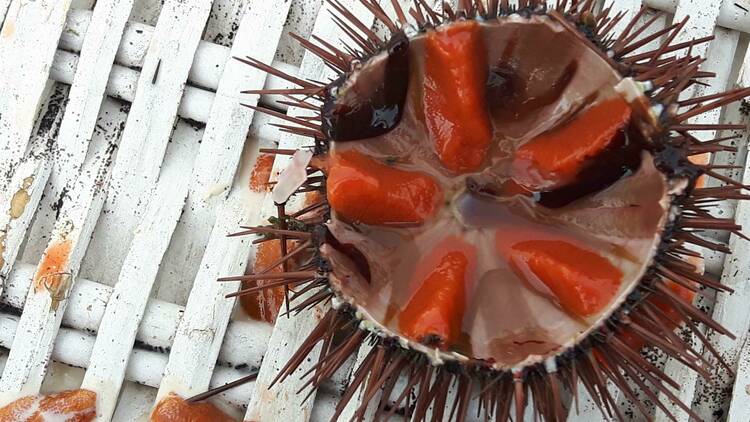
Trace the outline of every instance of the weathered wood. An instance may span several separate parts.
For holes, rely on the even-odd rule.
[[[251,124],[260,125],[267,121],[242,104],[257,105],[258,95],[241,95],[242,90],[262,88],[267,81],[266,74],[231,58],[251,56],[266,63],[272,60],[288,11],[289,3],[274,4],[254,2],[245,15],[237,33],[237,39],[223,66],[226,70],[220,83],[200,146],[191,179],[190,193],[177,237],[187,230],[187,236],[172,247],[171,256],[177,258],[167,260],[160,272],[177,274],[173,283],[161,283],[157,294],[167,290],[173,298],[181,302],[186,300],[192,286],[184,281],[185,276],[192,279],[198,270],[198,265],[215,220],[217,207],[227,196],[239,167],[243,148],[250,154],[257,152],[257,139],[248,138],[248,129]],[[239,189],[248,189],[249,178],[242,180],[238,179]],[[252,165],[253,156],[245,156],[251,161],[247,164]],[[248,198],[250,204],[256,200]],[[256,36],[257,32],[264,36]]]
[[[717,38],[705,47],[704,53],[707,60],[701,69],[716,73],[717,77],[712,79],[707,87],[701,86],[695,89],[692,95],[696,96],[711,95],[724,91],[729,84],[729,80],[740,33],[715,27],[715,20],[711,16],[718,16],[721,0],[716,0],[711,2],[686,2],[680,4],[678,8],[678,15],[683,16],[690,15],[690,20],[684,31],[683,39],[699,38],[714,34]],[[663,369],[665,373],[680,384],[681,388],[673,393],[685,403],[692,403],[695,397],[696,388],[699,381],[697,373],[674,359],[668,359]],[[690,120],[694,124],[715,124],[720,122],[721,109],[716,109]],[[686,412],[670,401],[666,395],[662,393],[659,397],[671,413],[676,416],[677,420],[687,422],[689,418]],[[665,422],[673,419],[657,408],[655,415],[655,422]],[[716,133],[705,132],[695,135],[702,139],[709,140],[715,137]],[[700,13],[701,17],[697,19],[698,23],[692,24],[696,14]],[[700,6],[703,10],[699,12],[694,9]]]
[[[89,367],[95,343],[95,336],[85,332],[62,327],[55,338],[51,359],[69,365],[81,368]],[[124,379],[151,387],[158,387],[168,359],[168,354],[135,348],[130,353]],[[13,343],[17,330],[19,320],[18,316],[0,313],[0,347],[8,348]],[[214,387],[219,386],[245,375],[249,369],[241,370],[228,367],[218,367],[212,376],[210,386]],[[220,397],[224,400],[237,407],[244,406],[253,389],[251,384],[227,392]]]
[[[11,170],[22,158],[28,145],[38,108],[40,104],[59,37],[64,25],[65,17],[70,5],[70,0],[28,2],[20,0],[12,0],[0,32],[0,75],[0,145],[0,167],[3,173]],[[8,182],[6,174],[1,174],[0,179],[0,191]]]
[[[150,203],[138,227],[101,323],[99,327],[89,366],[81,387],[97,392],[97,419],[102,420],[109,420],[114,412],[138,328],[142,319],[163,255],[169,245],[172,234],[182,211],[188,192],[188,180],[179,172],[165,167],[150,198]],[[178,151],[172,154],[172,159],[190,163],[193,158],[190,148],[180,145],[178,141],[171,144],[170,148]]]
[[[111,284],[116,279],[136,227],[147,202],[146,194],[153,186],[158,176],[164,155],[176,118],[179,101],[183,94],[186,79],[210,9],[211,0],[168,0],[165,4],[146,57],[138,82],[135,99],[130,109],[117,160],[112,172],[112,187],[105,203],[103,215],[99,222],[97,231],[106,233],[119,242],[110,242],[105,245],[98,243],[101,239],[95,239],[87,257],[88,262],[107,263],[98,267],[87,266],[86,273]]]
[[[79,267],[106,195],[111,160],[116,144],[109,144],[109,140],[101,139],[95,145],[91,160],[85,164],[81,176],[71,192],[71,199],[63,206],[60,217],[52,233],[43,257],[34,275],[32,285],[29,290],[18,327],[18,334],[14,340],[0,383],[0,406],[23,395],[38,393],[46,370],[55,337],[58,331],[70,291],[75,281]]]
[[[219,355],[218,362],[224,366],[233,366],[245,364],[251,367],[258,367],[266,350],[267,341],[271,333],[271,326],[266,323],[249,320],[230,321]],[[62,321],[63,325],[83,332],[97,332],[104,315],[107,303],[112,296],[113,288],[90,280],[78,278],[71,292],[68,305]],[[148,303],[136,335],[136,339],[149,347],[156,349],[165,349],[171,346],[185,307],[152,298]],[[7,281],[0,303],[16,309],[21,309],[35,271],[35,266],[27,264],[23,264],[15,267]]]
[[[46,158],[27,160],[19,165],[8,185],[8,190],[0,193],[0,203],[3,207],[0,216],[0,293],[2,293],[4,283],[15,263],[19,250],[35,212],[50,173],[50,165]]]
[[[91,20],[84,40],[65,108],[65,112],[55,145],[56,150],[52,160],[51,188],[46,193],[43,206],[49,206],[59,199],[64,190],[69,190],[77,177],[83,164],[99,114],[116,51],[133,4],[133,0],[103,0],[97,2],[91,16]]]
[[[721,283],[735,290],[733,294],[723,293],[717,294],[712,316],[714,320],[736,335],[738,339],[732,340],[723,336],[711,336],[711,343],[730,367],[737,369],[742,346],[747,342],[750,325],[750,287],[747,263],[750,258],[750,246],[747,241],[732,235],[728,244],[734,253],[725,260]],[[732,377],[717,364],[717,369],[713,372],[711,382],[700,382],[698,386],[698,394],[694,409],[699,416],[710,419],[717,412],[726,412],[729,408],[731,396],[730,389],[733,383]],[[745,227],[750,227],[750,211],[746,202],[742,201],[737,206],[735,216],[736,221]],[[740,85],[748,86],[750,82],[750,54],[746,54],[742,71],[738,79]],[[747,162],[737,164],[744,165],[743,183],[750,183],[750,169]],[[748,141],[745,135],[743,142]],[[746,116],[744,122],[749,122]]]
[[[227,234],[256,214],[245,200],[247,187],[241,183],[220,207],[187,303],[185,315],[178,329],[163,381],[160,386],[156,400],[171,392],[186,395],[194,394],[207,388],[224,336],[234,302],[224,297],[237,289],[239,283],[216,283],[217,277],[243,271],[251,243],[249,239],[239,240],[226,238]],[[197,224],[210,225],[214,221],[213,206],[226,197],[225,191],[232,183],[253,114],[239,104],[234,96],[245,87],[262,87],[266,76],[233,60],[227,64],[204,136],[192,180],[189,208],[198,218],[194,220]],[[270,60],[278,42],[288,9],[288,4],[255,3],[245,14],[240,25],[237,41],[232,48],[232,54],[238,56],[258,54],[263,58]],[[255,37],[251,34],[264,27],[264,37]],[[258,102],[256,97],[247,100]]]

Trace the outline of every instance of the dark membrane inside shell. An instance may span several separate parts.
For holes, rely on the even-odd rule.
[[[640,281],[655,252],[668,216],[670,184],[656,166],[648,137],[641,129],[646,119],[626,102],[619,87],[623,79],[601,56],[545,16],[502,18],[491,23],[459,23],[418,35],[402,48],[374,57],[340,86],[329,110],[333,142],[328,159],[328,193],[333,211],[328,228],[332,239],[320,249],[332,268],[331,283],[343,299],[358,307],[368,321],[394,335],[507,368],[548,357],[573,344],[602,323]],[[387,124],[373,124],[375,112],[393,106],[398,110]],[[606,119],[619,113],[626,117],[609,125]],[[465,152],[473,148],[482,153],[479,161]],[[592,142],[581,144],[578,138],[591,136]],[[601,148],[590,149],[593,142],[603,142]],[[474,143],[485,135],[487,143]],[[440,62],[442,54],[452,60]],[[469,110],[464,104],[480,105]]]

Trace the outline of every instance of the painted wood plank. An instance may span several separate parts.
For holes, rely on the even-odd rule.
[[[272,328],[269,324],[250,320],[230,321],[219,355],[219,363],[224,366],[234,366],[245,364],[251,367],[259,367],[268,343],[258,339],[269,339]],[[62,321],[63,325],[83,332],[97,332],[103,317],[109,299],[112,295],[113,288],[88,279],[78,278],[71,292],[68,305]],[[158,350],[170,348],[185,308],[162,300],[151,299],[148,303],[135,339]],[[16,309],[22,308],[36,268],[29,264],[16,265],[7,282],[0,303]]]
[[[62,327],[55,338],[51,360],[80,368],[89,368],[91,358],[95,343],[95,336],[78,330]],[[134,382],[151,387],[158,387],[168,359],[168,354],[136,348],[131,350],[124,378],[130,382]],[[13,343],[19,322],[19,317],[13,315],[0,313],[0,347],[8,347]],[[243,370],[227,367],[219,367],[213,374],[210,385],[214,387],[224,384],[247,374],[248,369]],[[219,397],[237,407],[243,406],[252,392],[252,386],[246,386],[229,391]]]
[[[98,331],[90,362],[81,387],[97,392],[97,420],[109,420],[114,412],[137,331],[143,316],[164,253],[169,245],[173,232],[182,211],[188,192],[188,179],[174,166],[165,166],[151,197],[149,205],[136,232]],[[170,146],[170,150],[178,150],[170,155],[172,160],[190,163],[194,158],[189,147],[174,141]]]
[[[257,105],[258,95],[240,95],[243,90],[263,88],[267,81],[266,74],[232,58],[249,56],[268,64],[272,61],[290,5],[290,1],[276,3],[253,2],[247,10],[238,29],[235,42],[224,66],[225,70],[217,91],[199,150],[195,168],[193,172],[188,202],[181,220],[180,232],[188,234],[174,245],[159,274],[176,274],[171,278],[162,277],[163,281],[158,288],[159,297],[167,293],[174,301],[185,302],[192,286],[183,279],[187,277],[192,280],[197,272],[199,263],[216,217],[217,205],[226,198],[238,169],[243,148],[258,150],[257,139],[248,138],[248,129],[251,124],[259,124],[267,119],[254,120],[255,112],[241,104]],[[263,196],[250,191],[256,198],[247,198],[249,202],[260,201]],[[247,179],[243,183],[247,188]]]
[[[0,203],[5,208],[0,215],[0,293],[2,293],[4,283],[15,263],[20,248],[32,219],[35,214],[50,173],[50,165],[46,158],[26,160],[18,166],[8,186],[8,190],[0,193]]]
[[[0,27],[2,27],[6,15],[10,6],[11,0],[0,0]]]
[[[728,243],[734,253],[725,260],[721,282],[736,290],[731,294],[721,293],[717,295],[712,315],[715,320],[737,336],[737,341],[723,336],[712,336],[711,343],[732,368],[738,368],[742,345],[747,342],[750,325],[750,309],[747,305],[750,301],[750,284],[746,282],[750,276],[748,272],[747,263],[750,258],[750,245],[745,241],[732,235]],[[730,404],[732,379],[724,370],[720,368],[712,374],[711,383],[700,383],[694,409],[702,418],[714,418],[714,412],[726,414]],[[750,205],[743,201],[737,204],[735,219],[746,228],[750,226]],[[743,68],[738,79],[738,86],[750,86],[750,54],[745,54]],[[743,184],[750,182],[750,162],[739,162],[744,168]],[[746,132],[740,144],[747,145],[748,137]],[[730,114],[737,117],[742,116],[734,110]],[[748,117],[743,115],[743,122],[748,123]]]
[[[0,383],[0,406],[22,395],[35,394],[39,391],[67,302],[67,298],[74,283],[82,259],[106,195],[112,155],[116,149],[116,143],[111,143],[106,139],[100,139],[95,145],[91,160],[85,164],[81,176],[71,192],[71,200],[65,203],[61,211],[61,216],[52,233],[45,253],[35,272],[32,286],[29,290],[18,327],[18,334],[14,340]]]
[[[614,34],[620,34],[626,27],[636,14],[642,8],[642,0],[620,0],[613,4],[612,13],[612,18],[616,13],[625,12],[625,16],[614,26],[613,31]]]
[[[31,134],[37,112],[48,77],[51,63],[71,0],[54,0],[30,2],[19,0],[12,0],[0,32],[0,57],[4,58],[0,63],[0,132],[0,169],[9,170],[18,163],[25,153]],[[7,182],[6,177],[0,177],[0,191]]]
[[[226,234],[236,229],[241,222],[246,222],[254,212],[244,199],[247,187],[240,183],[228,201],[221,205],[218,220],[212,209],[226,197],[226,191],[232,184],[253,115],[252,110],[242,106],[236,97],[242,89],[258,89],[264,85],[265,75],[232,59],[227,64],[201,145],[192,178],[188,208],[198,228],[209,229],[216,219],[216,224],[210,232],[208,243],[186,306],[186,315],[178,329],[163,382],[159,389],[158,399],[171,392],[186,394],[206,389],[218,355],[234,302],[225,298],[226,294],[237,290],[239,283],[217,283],[217,277],[243,271],[249,251],[250,241],[225,238]],[[261,59],[272,60],[289,7],[289,1],[281,4],[254,3],[245,13],[240,24],[236,42],[232,48],[232,55],[240,57],[259,54]],[[257,95],[247,100],[252,104],[257,103]],[[252,36],[261,29],[264,37]]]
[[[240,272],[244,267],[249,248],[250,239],[242,239],[229,242],[225,236],[247,221],[249,210],[238,195],[231,195],[221,210],[207,247],[193,290],[186,306],[186,310],[177,332],[163,380],[160,385],[157,400],[172,392],[182,395],[190,395],[207,389],[234,302],[225,298],[225,295],[237,290],[238,283],[220,283],[215,280],[223,275]]]
[[[697,38],[709,36],[714,34],[714,29],[717,23],[722,0],[680,0],[674,15],[673,23],[679,23],[689,16],[687,24],[674,40],[673,43],[687,42]],[[703,43],[693,47],[692,52],[693,56],[700,56],[707,57],[708,50],[710,43]],[[693,86],[684,91],[681,95],[681,98],[688,98],[701,95],[704,87],[700,86],[699,87]],[[677,55],[684,55],[686,51],[680,51]]]
[[[746,421],[750,412],[750,341],[746,338],[741,347],[741,352],[739,356],[737,372],[731,399],[727,422],[742,422]]]
[[[70,196],[59,193],[63,185],[51,176],[39,204],[33,224],[28,232],[26,241],[20,261],[28,263],[38,263],[47,245],[48,241],[63,204],[70,199]],[[63,84],[55,84],[54,92],[47,105],[48,111],[40,120],[51,123],[47,132],[41,136],[37,136],[33,141],[32,153],[47,156],[50,161],[57,159],[55,141],[64,113],[64,106],[67,90]],[[106,98],[102,103],[94,129],[93,138],[107,137],[112,138],[118,136],[127,116],[126,110],[122,104]],[[22,297],[26,297],[25,290]]]
[[[56,150],[52,157],[52,173],[50,179],[50,188],[46,193],[42,206],[48,207],[58,201],[65,191],[69,190],[77,177],[84,161],[94,129],[98,119],[115,54],[121,39],[124,27],[133,5],[133,0],[102,0],[97,2],[90,19],[85,38],[82,43],[73,81],[69,93],[65,112],[55,145]]]
[[[717,24],[722,27],[743,32],[750,32],[750,0],[735,0],[731,1],[724,1],[720,9]],[[643,2],[649,6],[669,13],[675,13],[680,0],[644,0]]]
[[[229,47],[207,41],[199,41],[188,76],[191,85],[186,87],[183,102],[191,102],[194,95],[193,90],[206,91],[216,91],[231,54]],[[132,68],[139,68],[143,66],[146,54],[154,33],[154,27],[134,22],[127,22],[115,60],[118,65],[113,68],[111,85],[118,85],[128,71],[138,73]],[[90,24],[92,12],[87,10],[71,10],[52,66],[66,71],[65,63],[75,60],[76,53],[80,52]],[[183,104],[178,112],[181,116],[206,122],[211,103],[210,101],[200,119],[184,115],[185,110]],[[286,106],[273,101],[274,96],[264,95],[260,101],[265,104],[272,104],[286,110]],[[296,67],[274,59],[272,66],[284,70]],[[72,77],[68,72],[51,74],[55,77],[62,78],[64,82]],[[274,76],[268,76],[268,82],[277,84],[281,81]],[[207,27],[205,37],[213,38],[210,33],[216,34],[217,27],[212,31]],[[237,29],[231,29],[233,36],[237,37],[236,33]]]
[[[185,86],[182,99],[179,103],[177,114],[183,118],[195,120],[199,122],[207,122],[209,111],[215,94],[208,90],[193,86]],[[136,92],[141,74],[138,70],[115,64],[112,68],[105,92],[108,96],[129,102],[133,102],[136,96]],[[55,53],[55,57],[50,74],[52,80],[72,85],[79,59],[79,55],[63,50],[59,50]]]
[[[716,28],[714,33],[717,38],[712,42],[706,53],[707,61],[704,65],[703,70],[715,72],[718,76],[710,81],[710,86],[697,88],[694,95],[709,95],[721,92],[727,88],[739,40],[739,32]],[[673,392],[685,403],[692,403],[695,396],[696,387],[699,381],[698,374],[673,359],[669,359],[665,365],[664,372],[678,382],[682,388]],[[689,122],[697,124],[712,124],[719,123],[722,110],[718,109],[702,115]],[[688,415],[676,405],[669,400],[666,395],[661,393],[660,397],[669,411],[676,416],[678,421],[688,421]],[[656,409],[655,422],[665,422],[672,419],[665,414],[661,409]],[[702,133],[695,136],[704,136],[706,140],[713,139],[717,133]],[[699,37],[703,35],[695,35]]]
[[[96,230],[107,233],[118,241],[104,244],[94,241],[87,255],[87,261],[105,263],[98,268],[87,267],[87,273],[112,285],[120,269],[135,229],[146,205],[146,194],[156,181],[177,114],[179,100],[183,94],[186,79],[211,6],[211,0],[168,0],[164,5],[139,78],[135,98],[129,113],[116,163],[112,172],[111,189],[104,206],[104,212]]]
[[[270,382],[326,312],[326,306],[320,306],[306,312],[304,317],[294,318],[278,317],[269,343],[269,347],[256,381],[256,392],[249,404],[245,419],[261,421],[280,420],[305,422],[311,417],[315,393],[303,403],[304,394],[296,394],[305,382],[300,379],[301,374],[312,365],[308,362],[301,365],[300,369],[284,381],[271,387]],[[312,33],[332,43],[339,44],[344,36],[332,21],[330,5],[324,4],[317,17]],[[302,61],[298,77],[316,80],[326,80],[334,75],[319,58],[307,52]],[[351,0],[342,2],[349,11],[365,22],[373,23],[373,17],[359,2]],[[310,143],[309,139],[289,134],[283,134],[280,141],[279,148],[296,148]],[[276,215],[276,208],[269,194],[263,201],[261,222],[271,215]],[[277,175],[289,164],[290,156],[276,156],[272,175]],[[287,205],[292,211],[302,202],[301,197],[291,199]],[[290,108],[288,114],[305,115],[305,110]],[[284,304],[282,312],[286,309]]]

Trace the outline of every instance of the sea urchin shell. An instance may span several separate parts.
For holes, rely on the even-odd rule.
[[[648,416],[633,387],[641,389],[665,414],[672,414],[656,395],[660,392],[694,418],[698,417],[670,391],[680,385],[638,353],[645,346],[653,346],[705,376],[709,364],[699,351],[673,332],[684,323],[726,367],[697,325],[732,336],[691,304],[699,287],[727,291],[726,287],[702,275],[695,246],[727,253],[729,248],[700,236],[705,230],[741,231],[734,221],[713,216],[710,206],[725,199],[745,199],[744,187],[707,165],[693,164],[690,157],[723,149],[722,140],[701,141],[697,131],[743,129],[742,125],[698,125],[690,122],[693,117],[748,96],[747,88],[686,101],[679,94],[710,75],[698,69],[704,59],[691,55],[693,45],[710,39],[671,44],[686,22],[644,35],[653,21],[637,27],[643,8],[619,35],[611,32],[624,15],[594,12],[593,1],[562,1],[549,10],[542,1],[520,1],[519,8],[510,8],[507,1],[462,1],[456,11],[445,4],[439,11],[418,0],[407,13],[393,0],[396,17],[392,20],[375,0],[360,0],[392,34],[383,40],[335,0],[330,0],[339,25],[353,42],[343,50],[324,42],[299,41],[340,75],[331,84],[302,80],[248,58],[239,60],[298,85],[297,89],[266,93],[286,94],[290,104],[318,114],[301,118],[259,108],[290,123],[281,129],[311,138],[313,155],[295,169],[309,175],[292,194],[317,193],[307,206],[293,210],[277,199],[279,214],[267,227],[247,228],[243,233],[264,236],[259,241],[277,241],[281,251],[269,269],[283,264],[284,270],[230,278],[258,283],[231,296],[282,288],[290,298],[286,308],[294,314],[330,300],[333,306],[276,378],[284,380],[318,347],[323,348],[307,382],[316,389],[366,342],[373,347],[356,369],[332,420],[361,389],[362,404],[353,417],[362,419],[367,406],[375,406],[377,419],[401,410],[417,420],[464,419],[473,399],[487,419],[507,420],[513,407],[518,421],[529,404],[544,421],[565,420],[562,391],[576,392],[580,381],[606,416],[624,419],[606,385],[611,381]],[[651,51],[636,51],[663,35],[670,41]],[[707,176],[725,183],[720,188],[705,187]],[[295,154],[288,150],[270,150],[277,154]]]

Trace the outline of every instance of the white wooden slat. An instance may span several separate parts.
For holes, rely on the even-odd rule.
[[[5,17],[10,5],[11,1],[12,0],[0,0],[0,26],[1,28],[5,18]]]
[[[710,45],[706,54],[707,61],[702,68],[707,71],[715,72],[718,76],[710,81],[710,86],[697,88],[694,95],[709,95],[721,92],[727,88],[739,39],[739,32],[716,27],[714,34],[716,38]],[[680,384],[681,388],[674,392],[685,403],[692,403],[698,381],[698,374],[684,365],[670,358],[663,369],[665,373]],[[720,121],[721,110],[717,109],[700,116],[689,122],[697,124],[714,124]],[[678,421],[688,421],[688,415],[676,405],[671,402],[663,393],[660,397],[672,414],[677,415]],[[673,420],[658,408],[655,415],[655,421],[659,422]],[[714,137],[715,133],[703,133],[696,135],[708,140]],[[703,35],[695,35],[699,37]]]
[[[38,263],[47,246],[48,240],[58,218],[62,207],[66,201],[70,199],[69,194],[64,195],[60,194],[64,182],[59,178],[55,179],[51,174],[41,199],[32,225],[28,232],[22,255],[19,260],[26,263]],[[55,84],[54,92],[46,105],[47,111],[41,119],[53,123],[44,125],[49,129],[41,136],[37,135],[33,141],[32,155],[47,156],[50,161],[57,160],[58,156],[55,147],[58,132],[64,113],[64,105],[68,88],[62,84]],[[127,115],[120,103],[106,99],[102,102],[92,138],[106,137],[116,139],[121,132],[121,128]],[[22,290],[22,297],[25,301],[27,290]],[[28,285],[23,286],[28,290]]]
[[[252,207],[246,207],[243,198],[247,187],[242,183],[219,213],[218,222],[210,233],[210,238],[186,306],[186,315],[178,329],[158,398],[170,392],[183,394],[207,388],[211,373],[220,349],[234,301],[225,299],[225,295],[237,289],[237,283],[217,284],[216,277],[243,271],[249,247],[246,243],[224,238],[226,234],[237,229],[240,222],[245,222]],[[241,105],[236,97],[242,89],[258,89],[264,85],[265,74],[231,59],[226,66],[226,72],[220,83],[217,95],[198,155],[190,189],[190,202],[187,207],[199,229],[209,229],[215,218],[212,209],[218,202],[226,197],[226,191],[232,184],[253,115],[252,110]],[[259,59],[272,60],[290,4],[254,3],[243,16],[232,52],[232,56],[260,55]],[[257,103],[257,95],[247,99],[252,104]],[[260,29],[265,37],[253,37]],[[200,330],[210,329],[212,334],[207,336]]]
[[[176,166],[165,166],[151,197],[149,205],[138,227],[111,297],[99,328],[90,363],[81,387],[97,392],[97,419],[106,421],[110,419],[114,411],[138,328],[142,319],[163,255],[169,245],[172,234],[182,211],[188,192],[188,180],[179,171],[175,171]],[[176,161],[191,162],[194,158],[189,147],[173,142],[170,146],[170,150],[178,150],[169,158]]]
[[[12,0],[0,33],[0,57],[4,57],[0,64],[0,169],[6,171],[19,162],[26,150],[48,76],[50,66],[71,0],[29,2],[20,0]],[[0,191],[8,181],[0,176]]]
[[[712,316],[715,320],[737,336],[736,341],[723,336],[712,336],[711,341],[714,347],[732,368],[737,368],[742,346],[747,342],[750,325],[750,285],[747,281],[750,276],[748,272],[747,263],[750,256],[750,246],[747,241],[732,235],[728,244],[734,253],[726,258],[721,279],[722,283],[735,290],[733,294],[721,293],[717,294]],[[712,418],[715,412],[728,409],[731,396],[729,389],[734,381],[722,368],[717,368],[710,383],[702,381],[699,385],[698,398],[693,408],[700,417]],[[746,227],[750,227],[749,205],[744,200],[737,204],[735,216],[737,223]],[[750,86],[750,51],[744,57],[742,70],[738,79],[738,86]],[[743,183],[750,182],[749,162],[736,164],[744,165]],[[741,142],[747,146],[748,138],[746,133]],[[744,122],[748,123],[748,118],[744,115]]]
[[[15,263],[21,245],[25,237],[27,230],[36,211],[50,173],[50,166],[46,158],[26,160],[19,165],[8,185],[8,190],[0,193],[0,202],[5,209],[1,209],[0,220],[0,293],[2,293],[4,283]]]
[[[289,2],[275,4],[260,2],[251,5],[243,17],[237,33],[237,39],[224,65],[225,71],[218,88],[201,144],[193,173],[188,202],[181,220],[180,234],[187,228],[189,235],[173,247],[168,260],[160,270],[161,274],[176,273],[171,282],[164,281],[159,285],[157,296],[167,293],[179,303],[186,300],[192,286],[182,280],[186,277],[193,279],[216,217],[215,212],[217,205],[226,198],[238,169],[243,147],[257,151],[257,139],[248,139],[248,129],[252,123],[256,125],[269,120],[261,118],[256,120],[254,111],[241,104],[257,105],[258,95],[241,95],[242,90],[261,89],[268,82],[266,74],[232,58],[250,56],[265,63],[270,63],[273,58],[289,8]],[[252,193],[257,199],[247,198],[252,202],[262,200],[262,195]],[[246,189],[246,180],[241,182]]]
[[[613,33],[620,34],[626,27],[636,14],[642,8],[642,0],[619,0],[613,6],[611,16],[614,17],[618,13],[625,12],[625,16],[613,27]]]
[[[186,86],[184,97],[178,112],[180,116],[206,123],[214,92],[218,87],[230,54],[230,48],[207,41],[199,41],[188,77],[190,85]],[[131,102],[135,88],[135,83],[130,91],[117,88],[129,79],[129,74],[138,74],[137,69],[143,66],[146,54],[154,33],[154,27],[129,21],[125,26],[121,42],[114,60],[119,66],[114,66],[107,93],[111,95],[117,92],[123,92],[121,99]],[[76,61],[76,53],[80,52],[90,24],[92,12],[87,10],[71,10],[68,17],[53,64],[53,70],[60,69],[50,75],[53,79],[68,83],[72,79],[69,71],[70,63]],[[186,115],[185,103],[190,103],[197,98],[201,98],[209,94],[211,100],[204,109],[204,113]],[[275,96],[265,95],[260,98],[262,103],[283,109],[288,107],[275,101]],[[297,69],[294,66],[275,60],[272,65],[282,70]],[[277,85],[282,82],[274,76],[268,76],[268,83]]]
[[[216,281],[220,276],[241,272],[244,267],[249,249],[250,239],[227,240],[226,235],[247,221],[249,210],[239,194],[232,194],[218,214],[217,223],[214,227],[183,317],[178,329],[167,366],[157,396],[157,401],[170,393],[187,396],[203,391],[209,386],[209,382],[232,309],[234,301],[224,297],[237,289],[238,283],[221,283]]]
[[[70,89],[61,125],[54,144],[54,152],[51,156],[52,170],[50,181],[40,205],[40,209],[47,210],[57,207],[56,203],[64,198],[64,194],[75,180],[85,159],[91,137],[99,118],[99,110],[104,107],[116,111],[119,107],[103,106],[104,91],[107,86],[115,52],[120,41],[124,25],[132,6],[132,0],[107,0],[98,2],[94,11],[89,13],[91,23],[87,38],[80,44],[81,56],[70,69]],[[43,238],[51,230],[54,220],[42,214],[32,229],[31,238]],[[54,62],[49,76],[53,75],[56,68]],[[33,251],[35,255],[41,254],[41,250]]]
[[[97,143],[91,160],[85,164],[81,176],[71,192],[71,198],[62,208],[60,218],[52,233],[45,253],[35,272],[32,286],[29,291],[18,327],[18,334],[14,340],[0,383],[0,406],[23,395],[35,394],[39,391],[67,302],[67,298],[76,276],[106,194],[111,159],[117,145],[108,139],[99,139]]]
[[[725,0],[721,6],[717,22],[718,26],[743,32],[750,32],[750,4],[750,0]],[[671,13],[675,13],[680,0],[643,0],[644,4],[657,9]]]
[[[179,116],[184,118],[203,122],[207,121],[210,108],[214,98],[214,93],[205,89],[191,86],[186,86],[177,111]],[[105,91],[107,95],[131,103],[135,100],[137,87],[141,72],[131,68],[115,64],[112,69]],[[72,84],[79,59],[78,55],[67,51],[59,50],[55,53],[55,57],[50,74],[52,80],[66,84]]]
[[[605,420],[604,416],[601,410],[597,407],[595,402],[586,388],[580,381],[578,387],[578,398],[579,402],[577,412],[575,406],[575,402],[571,402],[571,408],[568,414],[567,422],[597,422]],[[607,389],[616,401],[619,396],[619,390],[613,383],[609,382],[607,384]]]
[[[248,320],[230,322],[219,355],[218,363],[224,366],[236,366],[244,363],[252,367],[259,367],[266,349],[266,342],[258,340],[270,338],[271,328],[269,324]],[[62,321],[64,326],[84,332],[97,332],[104,314],[106,305],[113,292],[113,288],[90,280],[78,278],[71,292],[68,305]],[[148,346],[157,349],[165,349],[171,347],[180,320],[184,311],[184,307],[152,298],[148,303],[136,335],[136,339]],[[18,309],[22,307],[36,267],[24,263],[15,268],[7,281],[5,290],[2,296],[2,304]]]
[[[353,418],[356,412],[361,405],[363,399],[364,389],[367,381],[365,380],[362,385],[358,390],[355,396],[349,401],[340,415],[338,420],[347,421],[354,420]],[[373,348],[373,346],[369,344],[362,344],[359,348],[353,368],[351,376],[353,377],[356,370],[362,363]],[[364,420],[372,420],[374,416],[374,411],[376,411],[382,394],[378,391],[370,402],[364,416]]]
[[[750,342],[746,338],[741,347],[741,352],[739,356],[737,372],[731,399],[727,422],[744,422],[750,414]]]
[[[55,144],[56,151],[53,155],[51,182],[51,187],[45,196],[42,206],[50,206],[59,199],[64,189],[69,189],[76,178],[85,159],[91,137],[98,118],[114,57],[121,38],[124,26],[132,8],[133,0],[103,0],[97,2],[92,14],[86,37],[82,44],[80,56],[75,71],[75,76],[70,89],[64,115]]]
[[[95,336],[85,332],[62,327],[55,338],[51,359],[55,361],[80,368],[85,368],[89,367],[95,342]],[[133,349],[129,354],[125,377],[130,382],[134,382],[151,387],[158,387],[168,359],[167,354],[141,349]],[[0,347],[10,347],[16,334],[19,320],[18,316],[0,313]],[[224,367],[217,367],[211,379],[211,387],[219,386],[245,375],[247,370],[240,371],[234,368]],[[243,386],[220,396],[223,400],[237,407],[243,406],[252,392],[251,386]],[[81,384],[79,379],[77,387]]]
[[[164,5],[163,13],[156,27],[138,82],[135,99],[131,106],[115,165],[112,172],[112,187],[104,205],[104,212],[97,226],[97,232],[104,233],[119,241],[102,244],[96,238],[87,254],[87,261],[96,263],[111,275],[108,285],[118,273],[137,224],[147,202],[146,194],[153,186],[158,176],[166,148],[175,122],[179,101],[183,94],[186,78],[210,8],[211,0],[168,0]],[[102,280],[95,268],[88,267],[86,272]]]
[[[680,0],[674,15],[673,23],[680,23],[687,17],[689,17],[687,24],[674,40],[673,43],[687,42],[697,38],[713,35],[719,14],[719,10],[723,0]],[[703,43],[692,47],[692,54],[696,56],[706,57],[710,43]],[[702,87],[697,87],[693,86],[684,91],[681,95],[681,98],[690,98],[695,95],[701,95]],[[678,54],[684,55],[686,51],[682,51]]]
[[[281,316],[277,318],[268,349],[256,381],[256,393],[248,405],[245,420],[277,420],[305,422],[310,418],[315,392],[303,403],[305,395],[296,393],[305,382],[299,378],[313,363],[307,362],[302,364],[298,370],[284,381],[271,387],[271,382],[278,372],[325,314],[327,306],[319,306],[303,313],[304,317],[292,318]],[[324,3],[317,17],[312,33],[321,38],[338,45],[345,36],[334,23],[331,17],[332,6]],[[310,53],[305,53],[298,77],[316,80],[325,80],[335,75],[319,58]],[[349,12],[370,26],[374,20],[371,14],[357,0],[341,1]],[[296,148],[309,144],[309,139],[286,133],[280,139],[280,148]],[[276,207],[270,195],[266,195],[261,208],[261,221],[276,214]],[[290,156],[277,156],[275,160],[272,175],[277,175],[289,164]],[[302,201],[300,196],[292,199],[286,205],[292,212]],[[309,110],[303,110],[291,107],[287,114],[296,115],[309,114]],[[286,309],[286,305],[282,305],[282,315]],[[315,351],[310,356],[315,356]]]

